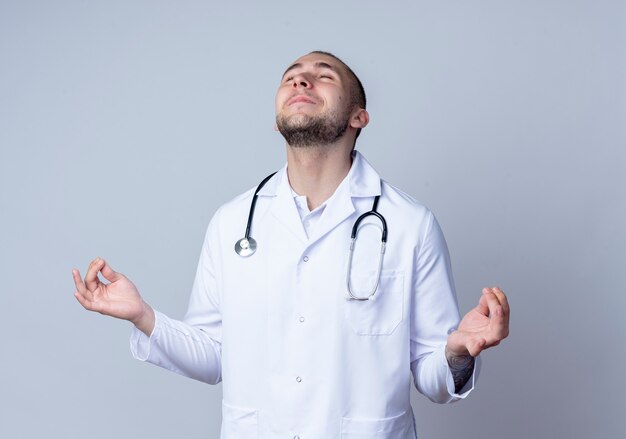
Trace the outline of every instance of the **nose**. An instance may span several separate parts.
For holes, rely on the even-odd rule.
[[[293,88],[296,89],[299,87],[306,88],[310,88],[312,84],[308,81],[304,75],[297,75],[293,80]]]

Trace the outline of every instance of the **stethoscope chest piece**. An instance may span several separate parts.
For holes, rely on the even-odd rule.
[[[375,294],[378,289],[382,271],[383,261],[387,239],[387,226],[385,218],[377,211],[380,195],[376,195],[371,210],[360,215],[355,222],[352,229],[349,258],[347,266],[346,283],[348,295],[348,299],[360,301],[373,300]],[[358,232],[359,226],[363,220],[369,216],[373,216],[379,219],[382,225],[382,229],[381,244],[376,281],[371,290],[362,294],[358,294],[353,291],[351,280],[351,274],[354,250]],[[255,210],[256,201],[260,190],[275,173],[266,177],[257,187],[252,198],[249,214],[244,237],[236,241],[234,248],[236,253],[242,257],[248,257],[254,254],[257,249],[257,242],[250,235],[250,231]]]
[[[254,254],[257,248],[257,243],[250,235],[250,231],[255,209],[258,193],[260,190],[275,173],[273,173],[266,177],[258,186],[254,193],[252,200],[244,237],[236,241],[234,248],[237,254],[242,257],[248,257]]]
[[[256,252],[257,247],[257,243],[253,238],[249,237],[248,238],[244,237],[239,240],[235,243],[235,251],[239,256],[246,257],[250,256]]]

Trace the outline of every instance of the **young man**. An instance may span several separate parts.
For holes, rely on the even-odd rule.
[[[130,281],[99,258],[92,261],[83,283],[77,270],[73,270],[77,300],[87,309],[131,321],[136,326],[130,340],[134,357],[208,383],[224,382],[222,438],[416,438],[415,424],[409,400],[410,379],[421,393],[439,404],[462,399],[473,389],[479,352],[498,343],[508,335],[509,308],[504,293],[499,288],[485,288],[478,304],[460,323],[446,243],[431,211],[385,182],[354,148],[357,135],[369,122],[363,86],[351,69],[334,55],[313,51],[287,67],[276,95],[276,126],[286,140],[287,165],[259,188],[248,191],[220,208],[208,227],[185,320],[176,321],[150,308]],[[249,232],[242,240],[252,203],[254,210]],[[99,282],[98,271],[111,283]],[[360,215],[373,211],[357,224]]]

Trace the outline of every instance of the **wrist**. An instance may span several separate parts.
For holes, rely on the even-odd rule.
[[[445,354],[446,358],[450,359],[452,357],[461,357],[471,355],[464,343],[462,343],[455,331],[451,333],[448,337],[445,349]]]
[[[451,350],[446,346],[445,351],[445,357],[449,363],[457,363],[472,360],[475,358],[466,350],[463,352],[458,352]]]
[[[449,362],[456,358],[460,358],[471,357],[473,358],[469,352],[465,349],[460,350],[456,349],[451,349],[448,344],[447,346],[446,344],[445,351],[445,356],[448,361]]]
[[[155,317],[154,310],[146,302],[142,301],[142,305],[143,309],[142,312],[138,318],[131,320],[131,322],[135,327],[146,335],[150,336],[154,328],[155,324]]]

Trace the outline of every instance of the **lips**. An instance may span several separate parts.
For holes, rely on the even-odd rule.
[[[294,96],[287,101],[287,106],[289,106],[293,104],[302,103],[316,104],[316,100],[306,95],[302,95],[298,95]]]

